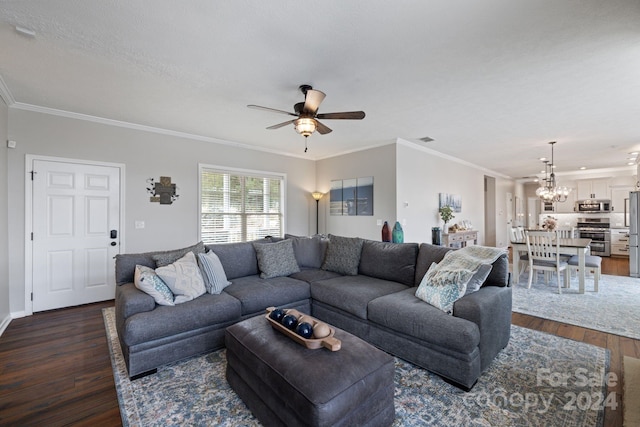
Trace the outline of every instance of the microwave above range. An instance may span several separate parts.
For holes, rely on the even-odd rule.
[[[599,199],[589,199],[587,200],[580,200],[576,201],[574,211],[580,213],[607,213],[611,212],[611,200]]]

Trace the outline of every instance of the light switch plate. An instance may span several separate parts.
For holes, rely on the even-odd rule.
[[[144,229],[145,227],[145,222],[140,220],[136,220],[135,223],[135,229]]]

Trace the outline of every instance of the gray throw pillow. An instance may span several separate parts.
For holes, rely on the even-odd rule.
[[[321,269],[331,271],[345,275],[357,275],[364,241],[359,238],[352,238],[333,235],[329,234],[329,241],[324,262]]]
[[[300,271],[294,254],[292,241],[287,239],[274,243],[253,243],[256,253],[258,262],[258,266],[261,272],[259,277],[266,279],[276,277],[287,276]]]
[[[297,236],[285,234],[285,239],[289,239],[292,240],[295,257],[299,267],[316,268],[320,268],[323,262],[328,242],[326,239],[322,239],[321,236],[317,235],[311,237]]]
[[[205,251],[204,243],[202,241],[190,247],[168,251],[160,252],[153,255],[152,256],[156,263],[156,267],[163,267],[169,265],[173,263],[182,257],[189,252],[193,252],[195,256],[200,253],[204,253]]]

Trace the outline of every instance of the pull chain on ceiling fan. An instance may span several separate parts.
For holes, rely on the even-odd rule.
[[[318,110],[319,106],[326,96],[323,92],[314,89],[309,85],[302,85],[298,88],[305,96],[305,101],[297,103],[293,106],[294,112],[290,112],[256,105],[248,105],[249,108],[257,109],[289,115],[297,118],[267,127],[267,129],[278,129],[292,123],[296,132],[305,137],[305,152],[307,151],[306,142],[306,138],[316,131],[322,135],[332,132],[332,130],[317,119],[342,120],[360,120],[365,117],[365,113],[360,111],[325,113],[318,114]]]

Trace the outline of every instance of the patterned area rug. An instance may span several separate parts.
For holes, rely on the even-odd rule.
[[[535,331],[513,326],[510,344],[501,352],[471,391],[466,393],[446,383],[439,377],[400,359],[396,359],[395,426],[538,426],[561,425],[565,427],[578,426],[603,426],[604,408],[621,402],[615,402],[615,394],[606,396],[605,376],[609,367],[609,355],[607,350]],[[155,374],[133,381],[129,381],[115,329],[114,308],[103,310],[123,425],[128,426],[166,426],[170,425],[227,426],[259,426],[260,424],[231,389],[225,378],[225,351],[221,350],[164,366]]]
[[[558,295],[558,286],[555,276],[549,280],[549,284],[545,284],[542,274],[535,275],[531,289],[527,289],[528,277],[528,272],[521,274],[518,284],[513,286],[513,311],[534,316],[637,339],[640,339],[640,282],[640,278],[635,278],[622,276],[602,275],[599,284],[599,289],[597,293],[593,292],[593,276],[589,275],[585,282],[585,294],[578,294],[577,277],[571,281],[571,288],[562,290],[562,294]]]

